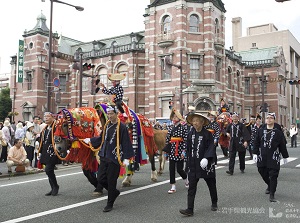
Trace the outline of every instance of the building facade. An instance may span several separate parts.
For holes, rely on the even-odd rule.
[[[136,111],[147,116],[152,120],[161,120],[168,119],[170,112],[169,103],[186,114],[191,106],[200,111],[217,110],[221,98],[225,99],[230,106],[230,111],[236,111],[246,118],[260,111],[258,90],[248,89],[248,77],[256,76],[255,82],[252,78],[250,86],[259,85],[259,66],[254,70],[250,59],[244,60],[242,56],[233,51],[225,49],[225,15],[226,11],[221,0],[151,0],[144,13],[145,30],[124,35],[88,42],[82,42],[63,36],[54,35],[53,50],[56,56],[52,61],[52,76],[60,79],[60,99],[56,91],[51,92],[51,100],[53,111],[57,112],[62,108],[76,107],[79,105],[80,73],[72,68],[74,64],[71,60],[78,59],[78,55],[82,55],[83,63],[94,64],[95,68],[84,72],[82,84],[82,105],[92,107],[99,103],[106,101],[110,98],[100,92],[95,95],[91,94],[96,79],[107,86],[111,86],[106,75],[110,73],[126,73],[126,78],[121,83],[124,89],[124,102]],[[26,46],[24,64],[24,79],[23,83],[10,82],[15,91],[10,93],[15,96],[14,109],[23,115],[20,119],[30,120],[33,115],[41,115],[47,105],[47,84],[53,85],[52,80],[48,80],[47,69],[48,65],[47,61],[38,62],[37,56],[49,55],[48,35],[49,31],[46,25],[46,19],[43,14],[37,17],[37,24],[34,28],[23,35]],[[281,75],[285,76],[285,67],[281,65],[278,55],[282,56],[280,49],[274,53],[272,63],[268,62],[264,72],[273,78],[277,78]],[[274,104],[270,104],[273,110],[280,107],[282,102],[286,107],[286,101],[272,99],[273,95],[266,94],[265,101],[274,100]],[[15,62],[16,58],[12,58],[12,77],[14,77]],[[279,91],[276,87],[272,88],[274,92]],[[261,59],[270,60],[272,56]]]
[[[250,27],[247,28],[247,35],[242,37],[242,18],[238,17],[232,19],[233,48],[236,52],[267,48],[281,46],[284,54],[286,66],[286,74],[284,75],[285,79],[281,78],[281,81],[277,81],[277,88],[279,93],[282,88],[286,88],[286,92],[285,100],[288,101],[287,107],[282,107],[279,109],[280,115],[286,111],[287,120],[288,124],[294,123],[298,123],[300,126],[299,120],[300,116],[299,97],[299,85],[290,85],[288,80],[299,80],[300,75],[299,71],[300,55],[300,43],[293,35],[289,30],[278,30],[274,24],[266,24]]]

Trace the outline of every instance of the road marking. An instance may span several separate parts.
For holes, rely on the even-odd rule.
[[[287,161],[288,163],[293,161],[297,159],[298,158],[291,157],[293,158],[287,158]],[[284,165],[283,160],[282,158],[280,161],[280,166],[283,165]]]
[[[217,163],[220,164],[224,164],[229,163],[229,159],[224,159],[226,160],[221,160],[219,161],[218,159]]]
[[[28,183],[40,181],[44,180],[48,180],[48,177],[44,178],[43,178],[32,180],[26,181],[14,183],[2,185],[0,185],[0,189],[2,187],[5,187],[17,185]],[[77,172],[75,173],[67,174],[56,176],[58,178],[68,176],[79,174],[82,174],[82,172]]]
[[[217,159],[223,158],[227,158],[223,155],[217,155]]]
[[[300,164],[299,164],[295,167],[300,167]]]
[[[50,210],[34,214],[18,218],[9,220],[1,223],[15,223],[25,221],[52,214],[71,209],[79,207],[97,202],[104,200],[108,198],[108,196],[104,196],[104,197],[94,199],[69,205],[63,207],[57,208]],[[134,189],[126,191],[120,193],[120,196],[136,192],[140,191],[159,186],[164,184],[168,184],[170,182],[169,180],[165,180],[165,181],[160,182]],[[177,177],[176,180],[178,180],[182,179],[181,177]],[[216,167],[216,169],[220,169],[224,167],[218,167]],[[68,174],[66,175],[70,175],[72,174]],[[59,176],[62,177],[63,175]],[[74,173],[77,174],[79,173]],[[43,179],[38,179],[41,180]]]
[[[248,165],[255,164],[255,163],[252,159],[250,160],[245,161],[245,164]]]

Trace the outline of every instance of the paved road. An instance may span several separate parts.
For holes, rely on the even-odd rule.
[[[228,176],[225,172],[228,167],[227,159],[222,158],[219,153],[219,165],[217,171],[217,184],[219,200],[219,210],[215,212],[210,211],[210,199],[207,186],[203,180],[199,182],[195,205],[195,212],[193,217],[183,217],[178,210],[186,207],[187,190],[184,186],[184,181],[178,178],[177,183],[177,192],[170,195],[166,193],[169,189],[168,170],[162,175],[157,183],[150,183],[150,165],[143,166],[134,176],[133,185],[128,188],[121,188],[121,194],[115,203],[113,211],[106,213],[102,212],[107,200],[107,192],[101,197],[96,198],[91,196],[93,189],[81,172],[80,166],[70,166],[66,168],[60,168],[56,171],[60,188],[59,195],[55,197],[45,197],[44,195],[50,188],[45,174],[36,174],[0,179],[0,222],[28,222],[32,223],[49,222],[147,222],[229,222],[233,223],[248,222],[300,222],[300,158],[300,148],[291,148],[289,163],[282,166],[279,178],[279,183],[276,195],[279,202],[271,204],[268,200],[268,195],[264,194],[266,187],[259,175],[255,164],[248,161],[245,174],[239,173],[237,165],[233,176]],[[120,187],[121,178],[118,185]]]

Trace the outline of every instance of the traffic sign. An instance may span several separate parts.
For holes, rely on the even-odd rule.
[[[55,87],[59,87],[60,86],[60,82],[59,78],[54,78],[53,80],[53,84]]]

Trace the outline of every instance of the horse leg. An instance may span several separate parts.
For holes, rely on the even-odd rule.
[[[159,173],[157,174],[161,175],[163,172],[165,164],[166,159],[165,158],[164,154],[161,153],[163,153],[162,151],[159,155]]]
[[[149,160],[151,164],[151,180],[154,182],[158,181],[157,180],[157,172],[155,166],[155,161],[153,153],[152,155],[149,155]]]
[[[123,187],[127,187],[131,186],[132,174],[127,174],[123,181],[122,180],[122,185]]]

